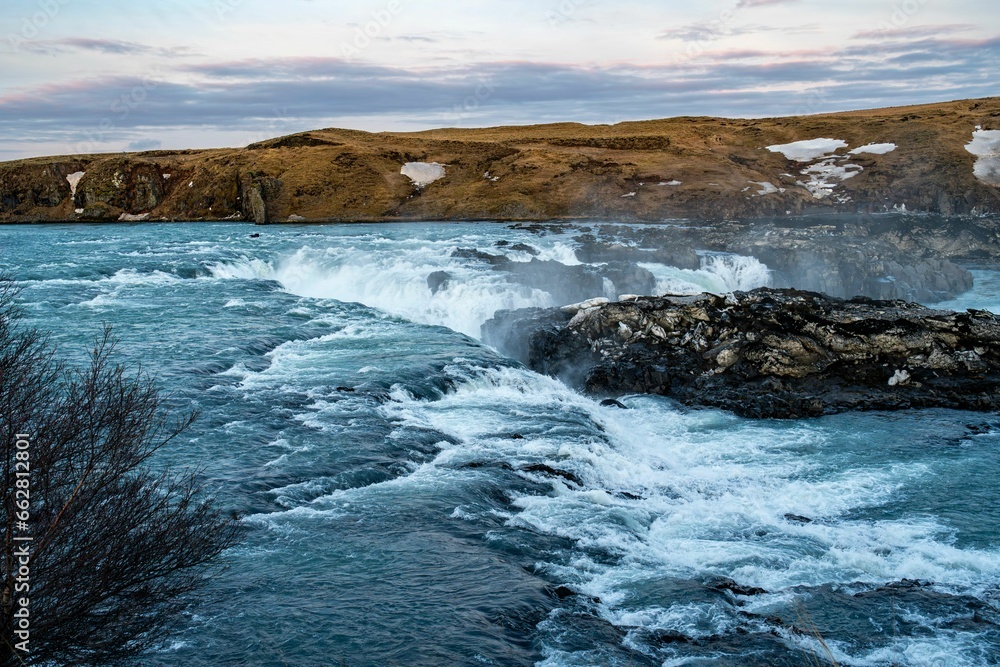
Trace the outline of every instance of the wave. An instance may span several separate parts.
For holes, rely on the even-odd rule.
[[[657,280],[657,294],[674,294],[687,295],[704,293],[723,294],[738,291],[746,291],[771,285],[772,275],[769,268],[754,257],[720,253],[712,253],[701,256],[701,268],[697,270],[681,269],[660,264],[646,263],[639,265],[653,273]]]
[[[288,292],[305,297],[334,299],[345,302],[357,302],[418,323],[445,326],[474,337],[480,336],[480,326],[498,310],[554,306],[551,296],[544,291],[508,282],[503,274],[484,270],[455,260],[434,247],[403,253],[395,250],[371,251],[344,249],[316,249],[304,247],[289,255],[271,261],[245,257],[236,261],[215,263],[208,267],[213,278],[271,280],[280,283]],[[448,272],[447,284],[433,293],[427,278],[438,270]]]
[[[452,258],[455,242],[426,243],[414,246],[377,238],[355,248],[334,247],[322,248],[302,247],[294,252],[274,259],[247,257],[210,264],[207,269],[213,278],[275,281],[288,291],[299,296],[361,303],[418,323],[445,326],[474,337],[479,337],[481,325],[499,310],[558,305],[547,291],[512,282],[505,273],[493,271],[474,261]],[[728,293],[737,290],[748,290],[770,284],[771,274],[767,266],[754,258],[725,254],[704,255],[700,270],[685,270],[658,264],[641,264],[657,277],[657,293],[664,294]],[[571,245],[558,241],[537,248],[539,259],[558,261],[567,265],[580,264]],[[429,275],[445,273],[447,281],[435,292],[428,284]],[[534,257],[526,252],[506,251],[512,261],[528,262]],[[617,296],[610,282],[605,280],[610,297]]]
[[[175,275],[159,270],[155,270],[148,272],[138,271],[134,269],[121,269],[110,275],[92,275],[70,278],[62,278],[40,279],[30,278],[22,280],[23,285],[50,287],[85,285],[145,286],[158,286],[177,282],[183,279]]]
[[[668,400],[651,397],[625,397],[629,411],[603,407],[556,381],[518,368],[477,368],[458,362],[446,370],[461,382],[440,400],[417,399],[398,389],[383,410],[392,420],[449,435],[432,467],[439,471],[439,484],[474,464],[493,461],[549,488],[548,492],[515,494],[507,526],[573,541],[573,553],[535,566],[552,578],[602,602],[597,611],[607,620],[622,628],[675,632],[687,637],[720,636],[751,624],[737,606],[712,602],[643,603],[641,590],[665,579],[704,581],[720,576],[771,592],[743,603],[742,609],[759,612],[760,632],[773,632],[763,619],[772,609],[793,607],[813,590],[855,582],[873,587],[904,579],[930,580],[945,593],[978,596],[1000,583],[1000,560],[995,550],[955,546],[953,528],[921,513],[879,519],[880,509],[943,472],[930,460],[860,464],[838,451],[845,446],[836,428],[802,424],[751,423],[716,411],[681,412]],[[899,649],[909,665],[952,650],[955,664],[974,664],[980,642],[972,631],[899,639]],[[834,648],[842,664],[873,664],[875,655],[846,644]],[[453,519],[493,525],[497,514],[487,517],[477,505],[456,506]],[[786,640],[807,649],[808,638],[789,636]],[[812,523],[789,520],[788,515],[808,515]],[[519,438],[511,438],[511,424],[516,422]],[[555,469],[566,475],[528,472]],[[431,473],[421,468],[422,484]]]

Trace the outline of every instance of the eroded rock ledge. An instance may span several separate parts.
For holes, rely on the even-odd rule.
[[[1000,409],[1000,318],[986,311],[953,312],[933,310],[912,303],[858,298],[847,301],[798,290],[761,289],[727,295],[644,297],[609,303],[592,302],[560,309],[503,311],[483,326],[484,340],[536,370],[559,378],[596,395],[650,393],[668,396],[688,405],[719,407],[753,418],[800,418],[853,410],[891,410],[920,407],[938,407],[987,411]]]

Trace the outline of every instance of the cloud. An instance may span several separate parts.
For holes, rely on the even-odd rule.
[[[737,4],[737,8],[751,8],[765,6],[784,4],[790,4],[800,2],[800,0],[739,0]]]
[[[852,35],[851,39],[907,39],[942,36],[948,34],[976,30],[978,26],[970,24],[949,24],[945,25],[925,25],[879,30],[862,31]]]
[[[139,152],[159,149],[162,145],[161,140],[149,139],[141,139],[128,143],[126,149],[129,151],[134,151]]]
[[[732,30],[720,21],[701,21],[667,29],[661,32],[657,39],[662,40],[679,40],[691,42],[700,42],[717,40],[725,36],[733,34]]]
[[[339,58],[321,57],[293,57],[289,58],[248,59],[215,63],[204,63],[178,66],[178,70],[220,79],[245,79],[250,80],[289,79],[380,78],[399,76],[412,76],[402,69]]]
[[[600,122],[687,115],[768,116],[813,113],[996,95],[992,72],[1000,70],[1000,37],[989,39],[930,38],[847,44],[837,49],[819,48],[786,52],[757,49],[705,50],[697,60],[643,66],[633,65],[582,66],[559,63],[507,61],[431,66],[392,67],[335,58],[260,58],[236,61],[168,64],[153,82],[135,77],[99,77],[25,87],[0,93],[0,135],[77,142],[89,140],[120,145],[180,128],[272,135],[342,123],[338,119],[366,118],[369,127],[382,121],[389,126],[403,118],[409,126],[478,125],[565,120]]]
[[[74,51],[86,51],[119,56],[167,56],[190,55],[190,50],[184,47],[161,48],[128,41],[105,39],[79,38],[66,38],[55,40],[46,40],[26,41],[21,44],[21,48],[29,52],[47,55],[55,55],[64,54]]]
[[[389,39],[409,42],[430,43],[438,43],[440,40],[431,37],[420,35],[399,35],[401,36],[391,37]]]
[[[727,37],[732,37],[769,32],[780,32],[784,34],[797,33],[808,31],[815,29],[816,25],[788,26],[774,26],[759,24],[743,25],[737,26],[721,20],[701,21],[667,29],[661,32],[656,39],[663,40],[679,40],[687,42],[706,42],[715,41]]]

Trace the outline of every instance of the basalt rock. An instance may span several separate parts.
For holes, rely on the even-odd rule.
[[[649,393],[671,397],[687,405],[719,407],[753,418],[802,418],[853,410],[891,410],[929,406],[994,412],[1000,407],[1000,317],[984,311],[953,312],[933,310],[913,303],[856,298],[848,301],[797,290],[760,289],[726,296],[646,297],[577,309],[532,309],[502,312],[483,326],[484,340],[540,372],[558,377],[597,396]]]
[[[497,255],[485,252],[472,248],[458,248],[451,253],[451,258],[470,259],[483,262],[495,266],[508,262],[508,258],[504,255]]]
[[[449,286],[452,276],[447,271],[436,271],[428,275],[427,280],[428,286],[432,294],[436,294],[440,291],[445,289]]]

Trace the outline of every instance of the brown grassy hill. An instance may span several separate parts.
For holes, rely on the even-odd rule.
[[[975,128],[1000,130],[1000,97],[938,104],[822,115],[748,120],[692,117],[591,126],[574,123],[478,129],[445,129],[411,133],[380,133],[327,129],[287,136],[236,149],[54,157],[0,163],[0,221],[116,220],[124,214],[160,219],[242,219],[273,222],[302,219],[317,221],[480,219],[523,220],[597,217],[630,220],[654,220],[673,217],[712,219],[842,211],[881,211],[897,207],[950,214],[1000,211],[1000,188],[980,181],[972,173],[976,158],[965,149]],[[855,164],[864,170],[833,188],[831,196],[818,198],[804,186],[806,167],[764,147],[821,137],[846,141],[839,164]],[[446,165],[446,177],[419,189],[399,170],[407,162],[435,162]],[[868,143],[896,143],[892,153],[847,156],[847,151]],[[67,175],[84,172],[73,196]]]

